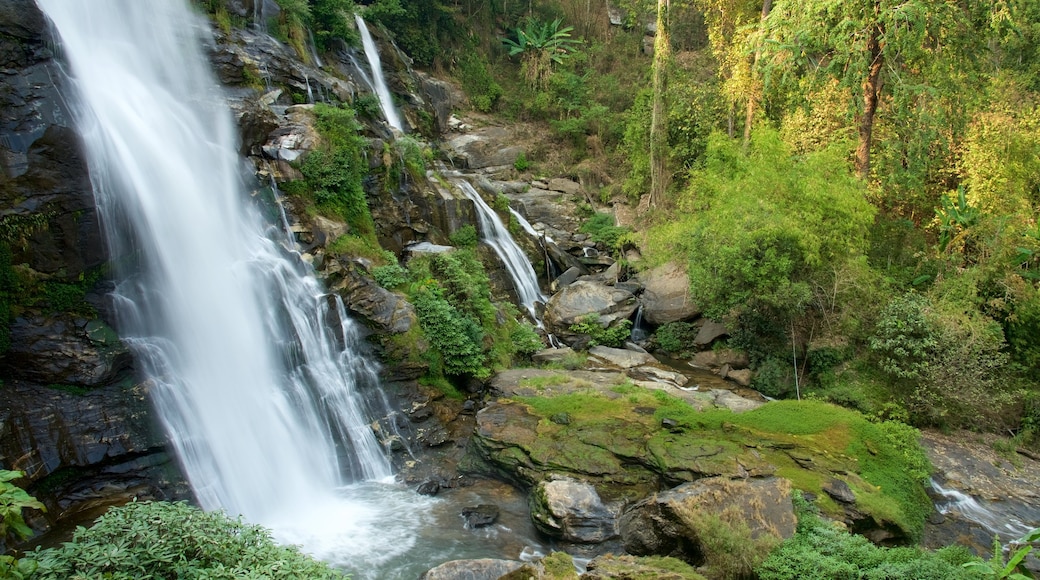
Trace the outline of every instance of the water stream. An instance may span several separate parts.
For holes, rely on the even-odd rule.
[[[493,211],[469,182],[458,177],[455,182],[465,195],[474,202],[480,227],[481,239],[492,248],[506,268],[513,282],[520,304],[527,310],[533,321],[542,326],[536,304],[547,302],[547,297],[541,292],[535,272],[529,259],[520,248],[499,216]]]
[[[398,131],[403,131],[403,124],[399,114],[393,102],[392,96],[384,79],[379,51],[363,18],[355,13],[355,20],[361,37],[364,50],[371,69],[370,83],[377,95],[380,105],[388,124]]]
[[[340,298],[326,292],[286,238],[286,223],[265,221],[247,193],[231,115],[201,50],[205,26],[183,0],[38,0],[58,32],[76,95],[71,97],[88,160],[95,195],[118,280],[112,299],[118,328],[148,380],[151,399],[198,502],[205,509],[221,509],[272,529],[275,537],[352,571],[355,578],[415,578],[425,569],[452,557],[518,557],[481,541],[461,542],[450,534],[430,533],[431,526],[445,526],[446,500],[423,497],[394,482],[387,452],[370,425],[375,418],[388,416],[374,363],[361,353],[356,325],[348,318]]]

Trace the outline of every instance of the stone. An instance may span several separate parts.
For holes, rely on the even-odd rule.
[[[433,496],[437,495],[442,487],[440,481],[430,480],[426,480],[419,485],[416,489],[416,493],[420,495]]]
[[[570,267],[554,280],[552,281],[551,285],[552,291],[557,291],[571,284],[583,275],[583,271],[577,267]]]
[[[501,127],[484,127],[448,140],[444,145],[444,151],[455,164],[470,169],[482,169],[500,166],[511,166],[520,154],[524,152],[523,148],[511,144],[514,136],[509,131]]]
[[[547,302],[544,317],[545,324],[552,332],[562,339],[576,336],[569,328],[578,322],[580,318],[592,315],[598,316],[599,320],[605,327],[616,320],[627,319],[633,315],[637,307],[635,297],[629,292],[617,289],[602,283],[579,280],[555,293]]]
[[[564,178],[551,178],[547,188],[552,191],[556,191],[570,195],[578,195],[581,190],[581,185],[572,180]]]
[[[640,297],[640,303],[643,308],[643,316],[646,321],[654,325],[659,325],[692,319],[700,315],[700,309],[689,299],[689,281],[685,271],[676,263],[671,262],[640,273],[636,278],[645,288]]]
[[[639,381],[648,381],[657,382],[677,387],[684,387],[689,383],[689,378],[683,374],[653,365],[643,365],[627,369],[626,374],[633,379]]]
[[[707,347],[717,340],[721,338],[729,335],[729,332],[723,323],[707,320],[700,328],[694,340],[694,345],[699,348]]]
[[[474,529],[484,527],[491,525],[498,519],[500,511],[497,505],[490,504],[479,504],[481,505],[463,508],[461,514],[464,520],[466,529]]]
[[[836,501],[847,504],[856,504],[856,497],[854,493],[845,481],[836,478],[832,478],[824,484],[822,488],[824,492]]]
[[[532,355],[532,361],[541,364],[562,362],[569,357],[571,357],[576,353],[571,347],[561,347],[559,348],[549,348],[538,351]]]
[[[690,365],[696,368],[715,370],[727,365],[732,369],[743,369],[748,367],[749,361],[747,354],[733,349],[714,349],[696,353],[690,363]]]
[[[620,517],[620,531],[626,552],[640,556],[649,555],[672,556],[696,565],[702,564],[704,551],[702,533],[694,523],[699,514],[718,516],[723,522],[734,523],[743,522],[748,526],[751,538],[770,535],[781,541],[794,535],[797,522],[790,496],[791,484],[784,478],[744,479],[734,480],[722,477],[712,477],[684,484],[651,497],[636,504]]]
[[[616,515],[603,504],[595,488],[588,483],[565,477],[543,482],[534,489],[530,497],[532,519],[537,529],[550,536],[564,541],[587,544],[603,542],[617,536]]]
[[[587,572],[581,576],[581,580],[623,580],[627,579],[638,580],[705,580],[703,576],[687,565],[685,570],[682,569],[682,563],[670,562],[666,564],[658,560],[654,560],[627,555],[606,554],[595,558],[587,564]]]
[[[730,391],[721,389],[713,389],[709,391],[714,397],[714,406],[727,409],[735,413],[740,413],[756,409],[765,403],[762,401],[756,401],[742,397]]]
[[[634,351],[609,347],[599,345],[589,349],[589,355],[609,364],[616,366],[623,369],[629,369],[635,367],[657,362],[657,360],[651,355]]]
[[[407,332],[417,321],[414,307],[401,296],[379,286],[357,262],[336,259],[327,261],[325,268],[322,272],[329,290],[340,294],[349,310],[361,318],[368,327],[390,334],[399,334]]]
[[[738,369],[734,370],[729,370],[725,377],[726,379],[734,382],[743,387],[750,387],[752,380],[752,371],[749,369]]]
[[[447,562],[429,570],[421,576],[419,580],[498,580],[502,577],[524,566],[523,562],[518,561],[495,559],[474,559],[470,560],[456,560]]]
[[[71,314],[27,314],[14,319],[10,324],[10,347],[0,360],[0,365],[5,377],[15,378],[42,384],[57,384],[93,388],[112,384],[129,375],[133,365],[131,354],[111,329],[100,320],[87,320]]]

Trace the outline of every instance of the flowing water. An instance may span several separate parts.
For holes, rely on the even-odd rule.
[[[465,195],[474,202],[477,212],[482,240],[492,248],[505,266],[513,282],[520,303],[528,312],[533,320],[541,327],[541,323],[536,304],[540,302],[544,304],[547,298],[540,290],[536,274],[530,261],[518,245],[499,216],[493,211],[468,181],[459,178],[454,181]]]
[[[361,37],[364,50],[371,69],[370,83],[377,95],[380,105],[388,124],[398,131],[403,131],[403,124],[383,76],[381,61],[378,49],[363,18],[355,13],[355,20]]]
[[[981,501],[972,496],[957,490],[946,488],[933,479],[929,482],[936,498],[936,510],[943,514],[954,514],[976,523],[1005,542],[1018,539],[1040,524],[1040,513],[1036,510],[1026,510],[1025,506],[996,502]],[[1033,520],[1029,523],[1022,520],[1024,518]]]
[[[446,502],[417,495],[394,482],[387,453],[370,426],[374,418],[387,416],[374,365],[359,353],[357,331],[338,296],[328,295],[286,238],[285,225],[265,223],[246,192],[231,114],[201,51],[206,27],[182,0],[38,0],[55,25],[76,91],[76,114],[111,255],[120,278],[112,298],[120,334],[131,347],[149,381],[152,400],[195,496],[204,509],[221,509],[272,529],[277,538],[368,578],[415,578],[422,570],[461,553],[514,557],[475,541],[461,551],[456,543],[425,531],[438,523]]]

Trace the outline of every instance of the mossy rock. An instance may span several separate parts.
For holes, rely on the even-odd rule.
[[[622,578],[629,580],[706,580],[693,567],[675,558],[665,557],[643,557],[606,555],[596,558],[588,564],[588,572],[581,576],[582,580],[604,580]]]

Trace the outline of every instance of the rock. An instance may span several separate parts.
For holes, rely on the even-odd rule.
[[[416,489],[416,493],[420,495],[433,496],[438,494],[442,487],[441,483],[438,481],[430,480],[426,480],[419,485]]]
[[[691,367],[714,370],[718,370],[727,365],[732,369],[743,369],[748,367],[749,361],[747,354],[733,349],[723,349],[715,350],[713,349],[696,353],[690,363]]]
[[[415,71],[414,73],[419,81],[422,94],[434,113],[434,117],[438,131],[443,133],[448,131],[453,109],[456,103],[454,92],[450,84],[435,78],[421,71]]]
[[[694,345],[699,348],[708,346],[717,340],[725,336],[729,336],[729,332],[723,323],[707,320],[701,327],[694,340]]]
[[[547,186],[549,190],[564,193],[570,195],[578,195],[581,190],[581,185],[572,180],[564,178],[551,178]]]
[[[742,397],[730,391],[721,389],[711,389],[710,394],[714,396],[714,403],[716,407],[728,409],[736,413],[744,412],[756,409],[765,403],[762,401],[756,401]]]
[[[587,572],[581,576],[581,580],[651,580],[705,580],[705,578],[684,562],[673,560],[669,562],[658,559],[648,559],[627,555],[617,555],[609,554],[594,558],[587,566]]]
[[[470,560],[456,560],[447,562],[429,570],[421,576],[419,580],[498,580],[502,577],[524,566],[523,562],[518,561],[494,559],[474,559]]]
[[[476,506],[463,508],[461,514],[464,520],[466,529],[474,529],[484,527],[491,525],[498,519],[500,511],[497,505],[490,504],[483,504]]]
[[[684,387],[689,382],[689,378],[680,373],[652,365],[645,365],[627,369],[626,374],[635,380],[642,381],[649,381],[662,383],[678,387]]]
[[[99,320],[87,320],[71,314],[27,314],[12,320],[10,327],[11,345],[0,362],[5,376],[31,381],[40,384],[55,384],[94,388],[111,384],[130,374],[133,362],[129,351],[111,328]]]
[[[414,307],[402,297],[380,286],[355,262],[339,260],[331,260],[322,273],[325,277],[329,290],[340,294],[349,310],[360,317],[369,327],[385,333],[398,334],[407,332],[417,321]]]
[[[262,147],[262,151],[268,158],[292,163],[298,161],[307,153],[313,150],[320,142],[320,138],[314,126],[314,115],[309,111],[312,107],[299,105],[288,108],[279,123],[277,128],[269,133],[267,141]]]
[[[480,169],[503,166],[512,166],[519,154],[523,152],[523,148],[511,144],[513,137],[512,133],[501,127],[485,127],[472,132],[452,138],[444,144],[444,151],[456,165],[470,169]]]
[[[692,564],[702,564],[704,551],[702,534],[708,531],[697,523],[698,516],[718,516],[724,523],[736,524],[743,521],[749,528],[752,540],[768,534],[781,541],[795,534],[796,520],[790,495],[790,481],[780,478],[734,480],[718,477],[712,477],[681,485],[638,503],[620,517],[620,529],[625,551],[635,555],[656,555],[676,557]]]
[[[546,306],[544,320],[549,330],[562,339],[575,336],[569,326],[576,324],[580,318],[591,315],[598,316],[600,323],[606,326],[617,320],[630,318],[636,309],[635,297],[629,292],[617,289],[602,283],[579,280],[552,295]]]
[[[752,377],[752,371],[749,369],[740,369],[738,370],[729,370],[726,375],[725,378],[734,382],[743,387],[748,387],[751,385]]]
[[[824,492],[835,500],[842,503],[849,504],[856,504],[856,496],[845,481],[835,478],[831,478],[828,482],[824,484],[822,488]]]
[[[600,345],[596,346],[589,350],[589,355],[599,359],[604,362],[618,367],[624,369],[628,369],[657,362],[657,360],[651,355],[628,350],[608,347]]]
[[[583,271],[576,267],[570,267],[554,280],[551,282],[551,288],[554,292],[573,283],[580,277],[583,275]]]
[[[532,361],[540,364],[553,363],[558,363],[563,361],[570,357],[574,356],[575,351],[569,347],[562,347],[560,348],[552,348],[544,349],[532,355]]]
[[[536,528],[547,535],[565,541],[579,543],[600,543],[617,536],[616,515],[603,504],[595,488],[590,484],[570,478],[563,477],[549,481],[541,482],[533,491],[530,497],[531,515]]]
[[[640,297],[644,319],[651,324],[658,325],[691,319],[700,315],[700,310],[689,298],[689,280],[685,272],[674,261],[643,272],[637,276],[637,280],[646,288]]]

